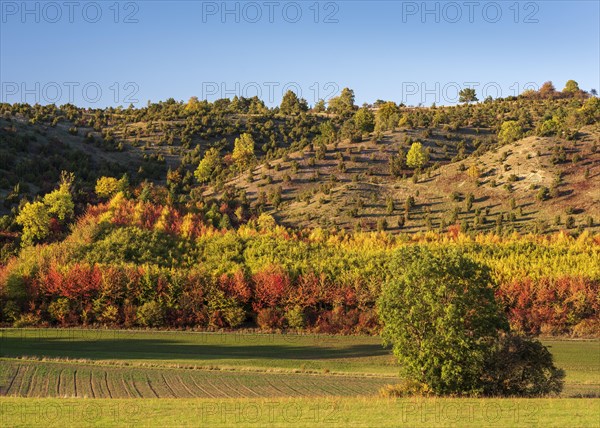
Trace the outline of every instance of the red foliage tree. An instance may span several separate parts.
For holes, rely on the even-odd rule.
[[[255,292],[254,301],[252,305],[255,311],[265,307],[276,307],[285,301],[290,288],[290,279],[288,274],[279,266],[271,265],[258,272],[253,276],[253,280],[255,287]]]

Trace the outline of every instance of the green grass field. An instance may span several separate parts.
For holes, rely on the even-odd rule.
[[[56,426],[75,421],[101,426],[132,424],[143,426],[204,425],[231,426],[263,425],[269,422],[285,426],[335,425],[342,426],[479,426],[483,425],[508,426],[544,425],[549,426],[599,426],[600,417],[600,341],[545,340],[559,366],[567,370],[566,386],[562,397],[530,400],[502,399],[445,399],[385,400],[377,397],[377,392],[383,385],[395,383],[398,370],[389,350],[383,348],[378,337],[306,335],[89,330],[73,329],[7,329],[0,331],[0,420],[1,426]]]
[[[93,400],[4,398],[0,399],[0,423],[4,427],[56,427],[75,426],[79,427],[96,426],[177,427],[203,426],[220,427],[260,427],[265,426],[290,427],[473,427],[581,427],[590,428],[597,427],[600,410],[600,400],[594,399],[385,399],[374,397],[330,398],[230,399],[101,399]]]

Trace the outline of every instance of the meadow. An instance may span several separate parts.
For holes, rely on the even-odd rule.
[[[380,387],[397,382],[398,369],[389,350],[382,347],[379,337],[364,336],[273,334],[242,332],[231,333],[65,329],[3,329],[0,343],[0,416],[3,426],[57,426],[77,421],[87,426],[137,425],[142,426],[182,426],[202,424],[221,426],[244,426],[271,423],[284,426],[307,426],[316,424],[336,426],[429,426],[476,425],[509,426],[539,425],[554,426],[593,426],[600,413],[600,340],[542,340],[553,354],[557,365],[566,371],[566,386],[560,397],[533,399],[466,399],[436,398],[386,399],[378,397]]]

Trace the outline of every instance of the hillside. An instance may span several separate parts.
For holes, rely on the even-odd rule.
[[[447,139],[441,129],[432,129],[424,139],[422,131],[408,130],[386,133],[379,142],[369,138],[359,143],[343,142],[328,145],[323,159],[317,160],[312,149],[291,153],[288,157],[259,165],[253,170],[252,181],[246,174],[230,181],[229,185],[245,191],[250,202],[267,200],[266,210],[288,226],[359,228],[371,230],[385,226],[386,230],[408,232],[442,228],[455,223],[479,230],[495,230],[500,223],[505,230],[546,232],[565,228],[566,217],[573,216],[575,224],[589,226],[589,216],[596,220],[593,227],[597,230],[600,217],[600,154],[595,148],[600,141],[600,126],[583,127],[576,141],[561,141],[554,138],[533,136],[495,148],[480,155],[473,154],[461,161],[444,161],[441,148]],[[389,158],[410,147],[409,141],[417,139],[432,152],[431,161],[441,163],[438,168],[416,176],[410,168],[403,168],[400,177],[394,177],[390,171]],[[468,129],[455,135],[455,140],[468,141],[475,134]],[[555,189],[542,201],[539,195],[542,188]],[[281,191],[281,202],[276,209],[273,205],[273,196]],[[412,196],[415,205],[406,210],[407,201]],[[469,194],[473,194],[472,207],[468,209]]]
[[[0,196],[3,200],[1,228],[12,236],[21,229],[13,220],[21,205],[54,190],[62,171],[74,172],[76,179],[73,190],[77,216],[101,200],[95,193],[95,183],[102,176],[119,178],[127,174],[130,193],[187,211],[198,212],[214,227],[235,228],[267,212],[284,225],[294,228],[320,227],[353,230],[383,230],[406,233],[445,229],[459,223],[462,230],[548,233],[564,229],[597,231],[600,227],[599,197],[600,155],[597,150],[600,139],[600,100],[584,92],[544,94],[538,93],[449,107],[409,107],[381,101],[359,108],[353,104],[353,91],[346,89],[330,105],[336,106],[344,96],[343,106],[321,111],[311,110],[291,93],[281,107],[269,109],[258,99],[233,98],[210,103],[193,99],[186,103],[170,100],[139,109],[84,109],[71,106],[0,104]],[[416,166],[407,159],[413,147],[423,159]],[[243,140],[248,144],[247,153],[239,155]]]

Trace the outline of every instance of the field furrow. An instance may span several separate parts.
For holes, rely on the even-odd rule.
[[[201,382],[196,382],[196,379],[192,376],[188,377],[192,383],[196,388],[197,394],[198,392],[198,397],[204,397],[215,398],[216,396],[210,389],[203,386],[201,386]]]
[[[19,365],[12,380],[7,390],[7,395],[11,396],[12,395],[18,395],[22,381],[23,376],[26,369],[26,367],[23,367]]]
[[[57,376],[56,389],[56,397],[60,397],[64,395],[62,394],[61,393],[61,387],[63,384],[62,377],[64,370],[65,369],[61,369],[58,374]]]
[[[73,373],[73,394],[76,398],[78,395],[77,376],[77,370],[74,370]]]
[[[35,367],[31,366],[25,366],[24,369],[23,374],[20,381],[20,385],[18,387],[18,391],[17,395],[26,397],[29,391],[30,386],[32,381],[32,378]]]
[[[160,398],[160,396],[157,392],[155,388],[153,386],[149,376],[147,376],[146,379],[146,383],[148,387],[154,396],[156,398]]]
[[[222,385],[216,384],[211,381],[207,374],[200,379],[201,385],[205,385],[212,393],[215,397],[220,398],[233,398],[226,389],[222,388]]]
[[[11,388],[20,369],[20,366],[11,366],[3,364],[0,368],[1,379],[0,388],[0,395],[8,395]]]
[[[35,391],[37,383],[41,381],[44,378],[39,375],[39,366],[35,366],[37,367],[34,367],[32,372],[29,384],[27,387],[27,396],[30,397],[34,397],[36,396],[34,391]]]
[[[188,382],[184,381],[181,375],[178,374],[171,377],[171,381],[174,389],[179,391],[178,397],[191,398],[196,398],[198,395],[194,393],[192,389],[188,386]]]
[[[91,398],[96,398],[96,394],[94,386],[94,372],[92,369],[89,374],[89,388],[91,396]]]

